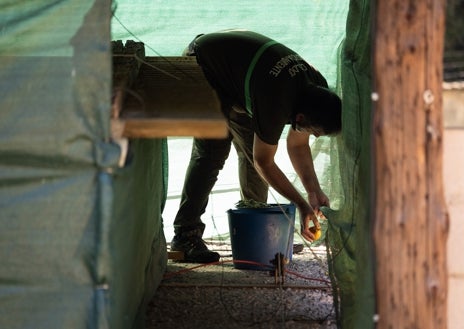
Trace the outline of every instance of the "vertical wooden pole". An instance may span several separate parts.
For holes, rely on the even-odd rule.
[[[447,285],[446,246],[448,227],[448,217],[445,203],[442,176],[442,57],[444,41],[445,0],[377,0],[374,22],[374,85],[372,97],[374,105],[373,128],[373,151],[375,192],[374,203],[374,240],[376,260],[376,272],[377,328],[443,329],[447,327]]]

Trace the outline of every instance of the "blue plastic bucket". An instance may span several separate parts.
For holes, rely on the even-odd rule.
[[[231,241],[232,253],[235,268],[240,269],[265,270],[272,269],[274,265],[271,262],[275,259],[276,255],[280,253],[290,260],[292,259],[295,216],[295,205],[291,204],[287,204],[281,205],[273,204],[269,207],[263,208],[243,208],[231,209],[227,211]]]

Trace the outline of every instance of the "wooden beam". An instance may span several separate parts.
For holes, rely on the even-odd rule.
[[[442,62],[444,34],[445,0],[392,0],[376,2],[376,11],[374,27],[374,82],[373,151],[375,189],[374,214],[374,238],[376,261],[377,329],[394,328],[443,329],[447,327],[447,283],[446,244],[449,221],[445,203],[442,176],[442,149],[443,145],[442,108]]]
[[[179,119],[177,118],[141,118],[121,119],[119,123],[123,125],[122,136],[134,138],[158,138],[170,136],[191,136],[203,138],[211,138],[226,137],[227,129],[224,120],[222,120],[211,118],[195,118],[193,112],[192,117]]]

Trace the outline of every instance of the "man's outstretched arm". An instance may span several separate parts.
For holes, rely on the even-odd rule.
[[[264,142],[255,134],[253,148],[254,166],[263,178],[280,194],[292,202],[298,207],[302,224],[302,228],[301,233],[303,237],[309,241],[313,241],[315,237],[312,232],[309,231],[309,224],[311,220],[318,225],[317,219],[313,209],[311,206],[302,196],[291,183],[275,162],[274,159],[277,149],[277,145],[271,145]]]
[[[291,162],[307,193],[309,201],[315,212],[319,215],[321,206],[330,206],[329,200],[321,189],[317,176],[315,172],[309,140],[310,134],[306,132],[297,132],[290,128],[287,138],[287,149]]]

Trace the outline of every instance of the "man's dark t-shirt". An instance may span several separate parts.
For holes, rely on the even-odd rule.
[[[195,42],[195,50],[198,63],[203,69],[208,80],[217,91],[222,102],[227,102],[226,108],[239,107],[243,109],[247,108],[246,94],[249,93],[249,104],[255,133],[265,142],[276,146],[285,125],[294,121],[298,104],[298,97],[309,84],[315,85],[327,88],[327,83],[324,77],[313,67],[292,50],[281,44],[276,42],[269,38],[254,32],[239,30],[230,30],[199,36]],[[246,87],[247,72],[249,79]]]

